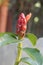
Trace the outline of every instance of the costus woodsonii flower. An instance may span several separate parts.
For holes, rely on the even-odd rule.
[[[29,14],[25,16],[24,13],[21,13],[19,16],[18,21],[17,19],[16,31],[16,32],[19,36],[24,37],[27,27],[27,21],[30,20],[32,14],[30,12]]]

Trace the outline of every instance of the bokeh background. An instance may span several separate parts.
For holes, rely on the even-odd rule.
[[[36,37],[42,37],[43,35],[43,0],[10,0],[9,4],[10,2],[9,7],[9,13],[11,14],[12,18],[12,31],[15,32],[16,30],[16,25],[18,17],[18,15],[22,12],[26,15],[30,12],[32,12],[32,16],[28,24],[27,31],[28,32],[34,33],[34,34],[38,36]]]

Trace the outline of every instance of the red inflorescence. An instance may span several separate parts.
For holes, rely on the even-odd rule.
[[[29,15],[25,17],[24,13],[22,13],[19,15],[19,19],[17,20],[17,24],[16,29],[17,27],[16,33],[22,37],[24,36],[27,28],[27,24],[28,18],[29,20],[31,16],[28,16],[32,14],[29,14]]]

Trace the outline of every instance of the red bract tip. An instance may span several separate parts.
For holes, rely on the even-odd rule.
[[[21,13],[19,16],[18,21],[17,19],[17,24],[16,29],[17,27],[16,32],[17,34],[22,37],[24,36],[27,28],[27,22],[31,17],[31,13],[29,14],[25,17],[24,13]]]
[[[27,16],[26,14],[26,21],[30,20],[30,19],[32,15],[30,12]]]
[[[24,13],[22,13],[18,16],[25,19],[25,17]]]
[[[19,15],[18,24],[21,25],[25,25],[27,23],[24,13],[22,13]]]

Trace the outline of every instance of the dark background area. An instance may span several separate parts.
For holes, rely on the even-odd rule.
[[[9,3],[10,3],[9,6],[9,13],[11,14],[12,18],[12,25],[13,23],[12,27],[12,31],[15,32],[16,30],[16,22],[17,24],[18,15],[22,12],[26,15],[31,12],[32,12],[32,16],[28,24],[27,25],[27,32],[30,32],[35,34],[36,35],[38,36],[36,37],[43,37],[43,0],[10,0]]]

